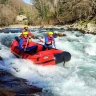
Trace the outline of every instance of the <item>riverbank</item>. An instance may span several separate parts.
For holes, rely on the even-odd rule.
[[[80,31],[85,34],[87,33],[88,34],[95,34],[96,36],[96,24],[90,23],[86,24],[82,24],[74,23],[72,24],[70,24],[66,25],[68,24],[64,25],[49,25],[39,26],[41,25],[37,26],[29,26],[29,28],[53,28],[58,29],[71,30],[76,30]],[[23,28],[24,26],[25,25],[21,25],[17,24],[19,25],[11,25],[7,27],[4,27],[0,28],[1,31],[3,28]]]
[[[54,26],[52,25],[44,26],[44,28],[54,28],[68,30],[76,30],[80,31],[85,34],[87,33],[88,34],[95,34],[96,36],[96,24],[89,23],[85,25],[77,24],[79,23],[73,23],[75,24],[63,25],[58,25]]]
[[[95,34],[96,36],[96,24],[89,23],[85,25],[80,25],[82,24],[74,23],[76,24],[69,25],[65,25],[64,27],[65,31],[66,29],[69,30],[77,30],[82,31],[80,32],[87,34],[85,33],[90,34]]]

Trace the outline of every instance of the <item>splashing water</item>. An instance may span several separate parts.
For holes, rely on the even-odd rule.
[[[83,34],[76,31],[70,32],[72,31],[65,31],[66,37],[60,37],[56,38],[56,47],[59,49],[64,50],[70,52],[72,56],[71,60],[67,63],[66,64],[64,68],[59,66],[54,66],[44,67],[32,64],[32,62],[28,60],[20,59],[16,58],[10,51],[10,49],[9,47],[14,37],[20,35],[20,33],[10,33],[6,34],[2,33],[0,35],[0,56],[4,58],[4,61],[0,61],[0,69],[6,70],[16,76],[22,78],[26,79],[28,84],[30,85],[34,85],[43,88],[43,92],[44,96],[95,96],[96,94],[96,63],[96,43],[95,45],[96,40],[96,36],[88,34]],[[40,34],[38,30],[35,31],[39,34]],[[40,41],[36,40],[34,41],[38,42]],[[58,31],[60,31],[59,29]]]

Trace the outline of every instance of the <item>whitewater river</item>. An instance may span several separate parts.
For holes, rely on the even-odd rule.
[[[16,58],[10,51],[10,45],[15,36],[19,36],[21,34],[19,33],[0,33],[0,56],[4,58],[4,61],[0,61],[0,69],[6,70],[7,71],[13,74],[14,76],[26,79],[28,84],[31,85],[35,85],[35,86],[43,88],[43,95],[41,96],[96,96],[96,37],[95,35],[87,34],[83,34],[78,31],[71,31],[57,30],[53,30],[56,32],[66,32],[64,33],[68,36],[63,37],[59,37],[55,39],[56,41],[56,46],[59,50],[60,49],[70,52],[72,56],[70,61],[65,64],[65,67],[57,66],[44,67],[32,64],[33,63],[27,60],[21,59]],[[44,30],[44,29],[40,31],[39,29],[34,29],[34,34],[43,34],[41,33],[47,30]],[[39,40],[33,40],[35,41],[40,43]]]

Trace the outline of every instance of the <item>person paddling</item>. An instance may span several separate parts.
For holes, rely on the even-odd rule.
[[[53,36],[53,32],[49,31],[48,34],[49,35],[45,37],[45,44],[43,48],[45,47],[45,49],[48,48],[49,49],[53,48],[53,45],[56,49],[55,42],[55,40]]]
[[[28,32],[27,37],[35,38],[33,37],[35,37],[30,31],[28,28],[28,25],[24,25],[24,27],[21,32],[21,35],[20,36],[16,36],[15,39],[19,42],[21,38],[22,38],[24,34],[22,33],[26,32],[24,33]]]
[[[28,32],[23,32],[22,35],[22,37],[19,42],[19,49],[22,51],[31,51],[38,48],[37,47],[37,46],[35,42],[33,42],[31,37],[29,35],[28,37]]]
[[[34,36],[30,31],[28,28],[28,25],[24,25],[24,29],[22,29],[22,33],[20,37],[22,37],[23,33],[24,32],[28,32],[28,36],[32,37],[33,39]]]

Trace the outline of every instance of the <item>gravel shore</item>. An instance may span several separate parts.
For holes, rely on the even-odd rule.
[[[59,29],[70,30],[77,30],[81,31],[81,32],[86,34],[87,33],[92,34],[96,34],[96,24],[93,24],[89,23],[85,26],[82,26],[76,23],[75,24],[65,25],[48,25],[42,26],[43,29],[44,28],[53,28],[57,29],[55,28]],[[3,28],[22,28],[25,26],[23,25],[17,24],[19,25],[11,25],[7,27],[0,28],[1,31]],[[29,28],[41,28],[42,27],[41,26],[29,26]]]

